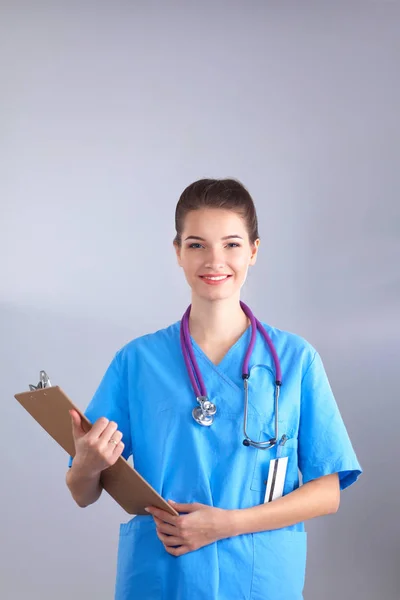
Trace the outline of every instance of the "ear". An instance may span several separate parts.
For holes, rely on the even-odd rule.
[[[249,266],[253,266],[256,262],[260,243],[260,239],[257,239],[251,246],[251,253],[250,257]]]
[[[176,253],[178,265],[181,267],[182,266],[181,261],[181,248],[174,240],[173,245]]]

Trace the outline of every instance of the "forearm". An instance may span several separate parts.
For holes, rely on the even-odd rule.
[[[320,516],[335,513],[338,509],[340,501],[340,490],[338,476],[334,474],[315,480],[304,485],[287,495],[268,503],[245,509],[228,511],[227,518],[228,523],[227,528],[228,537],[239,535],[283,528]]]
[[[83,508],[97,501],[102,492],[102,487],[100,483],[100,473],[95,475],[88,475],[72,464],[66,475],[66,483],[70,491],[73,498],[78,505]]]

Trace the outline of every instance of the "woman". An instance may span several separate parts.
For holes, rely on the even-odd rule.
[[[136,470],[180,513],[178,517],[148,506],[149,516],[139,516],[121,525],[116,586],[116,600],[234,600],[301,600],[306,562],[305,520],[338,511],[341,490],[356,481],[361,471],[334,398],[320,356],[306,340],[265,324],[259,326],[248,308],[239,300],[249,267],[255,264],[260,244],[254,203],[243,185],[233,180],[201,180],[190,185],[183,193],[176,208],[176,254],[192,292],[191,304],[182,322],[130,342],[116,354],[85,414],[95,424],[87,435],[81,428],[79,414],[71,412],[76,454],[66,482],[77,504],[84,507],[96,501],[101,493],[100,472],[114,463],[121,454],[126,458],[133,454]],[[246,434],[244,439],[244,384],[248,391]],[[303,477],[299,488],[299,469]],[[253,339],[252,353],[247,352]]]

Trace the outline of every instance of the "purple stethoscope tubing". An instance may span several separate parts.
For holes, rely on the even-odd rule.
[[[244,358],[242,373],[245,400],[244,405],[244,425],[243,429],[245,437],[242,444],[260,449],[269,449],[276,445],[278,440],[278,409],[280,388],[282,384],[282,379],[280,362],[275,348],[270,337],[262,324],[257,320],[248,306],[240,301],[240,306],[251,322],[251,339]],[[256,341],[257,330],[261,333],[270,350],[274,362],[275,372],[274,410],[275,416],[275,436],[268,441],[260,442],[255,442],[247,435],[248,395],[248,380],[250,376],[249,367],[250,358]],[[180,334],[181,347],[186,368],[197,400],[200,405],[193,410],[193,416],[199,424],[208,426],[212,424],[216,409],[215,405],[208,400],[206,388],[194,354],[189,328],[189,319],[191,307],[190,305],[185,312],[181,321]]]

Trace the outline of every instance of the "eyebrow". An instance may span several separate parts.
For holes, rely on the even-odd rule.
[[[234,235],[230,235],[222,237],[221,240],[235,239],[239,239],[243,240],[244,239],[240,236],[236,234],[232,234]],[[203,238],[198,236],[190,235],[192,236],[188,236],[184,241],[186,241],[190,239],[194,240],[203,241],[207,241]]]

